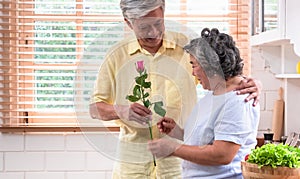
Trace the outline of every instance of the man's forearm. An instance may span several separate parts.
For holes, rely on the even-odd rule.
[[[108,104],[103,102],[97,102],[90,105],[90,114],[93,119],[98,119],[106,121],[114,120],[119,119],[119,118],[113,106],[113,105]]]

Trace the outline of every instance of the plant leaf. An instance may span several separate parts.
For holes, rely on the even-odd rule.
[[[140,99],[141,97],[141,90],[140,92],[141,86],[139,85],[135,85],[134,89],[133,90],[133,95],[138,98]]]
[[[163,106],[163,102],[161,101],[157,101],[159,102],[155,102],[154,104],[161,107]]]
[[[127,95],[126,98],[127,99],[132,102],[135,102],[139,100],[141,98],[137,98],[136,96],[131,95]]]
[[[144,82],[142,86],[145,88],[151,88],[151,82]]]
[[[144,95],[144,98],[146,98],[150,95],[149,94],[147,91]]]
[[[143,74],[143,75],[136,77],[135,80],[136,83],[142,86],[143,84],[144,82],[145,84],[145,80],[146,80],[148,75],[147,74]]]
[[[286,167],[295,168],[299,168],[300,166],[300,149],[298,148],[282,144],[283,143],[277,144],[279,145],[275,144],[269,143],[271,144],[266,144],[262,146],[252,150],[247,161],[247,162],[256,164],[260,167],[265,166],[270,166],[274,168],[285,166]]]
[[[149,75],[145,72],[142,76],[141,74],[142,79],[146,80],[148,76]]]
[[[151,103],[147,98],[147,100],[143,102],[144,106],[148,108],[151,104]]]
[[[162,109],[163,103],[162,101],[158,101],[160,102],[155,102],[154,105],[154,109],[155,113],[156,113],[161,116],[164,117],[166,113],[166,111],[163,107]]]

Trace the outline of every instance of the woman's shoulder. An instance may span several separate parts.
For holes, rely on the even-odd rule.
[[[231,91],[227,93],[226,92],[226,96],[227,102],[231,102],[230,103],[238,105],[243,104],[249,103],[253,104],[250,102],[253,102],[253,100],[246,102],[245,101],[246,97],[250,94],[246,93],[248,94],[237,94],[237,92],[235,91]]]
[[[247,108],[252,111],[258,111],[260,110],[260,106],[259,103],[255,106],[252,105],[254,101],[254,99],[252,99],[249,101],[245,101],[245,100],[249,94],[250,93],[244,94],[237,94],[236,91],[232,91],[227,93],[227,98],[226,96],[228,106],[230,106],[232,108]]]

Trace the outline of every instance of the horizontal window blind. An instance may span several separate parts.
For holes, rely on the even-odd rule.
[[[75,124],[82,120],[87,123],[93,123],[88,114],[88,106],[95,79],[99,68],[108,48],[132,32],[128,28],[124,22],[119,6],[119,0],[21,0],[17,1],[5,0],[0,0],[0,16],[1,20],[0,31],[0,113],[1,123],[14,125],[47,123],[54,124],[60,123],[67,124]],[[166,22],[168,30],[180,31],[197,36],[204,27],[216,27],[233,35],[246,62],[249,58],[248,52],[249,40],[249,2],[234,0],[212,0],[208,2],[203,0],[166,0]],[[178,24],[177,28],[174,24]]]

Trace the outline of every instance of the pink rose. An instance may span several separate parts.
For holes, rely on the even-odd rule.
[[[144,61],[137,61],[136,64],[136,70],[140,73],[144,72],[145,68],[144,67]]]

